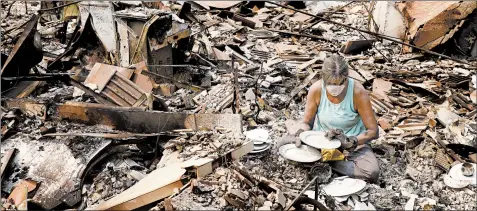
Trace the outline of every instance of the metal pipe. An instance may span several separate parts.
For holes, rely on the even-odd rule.
[[[306,189],[316,181],[318,177],[318,175],[316,176],[307,184],[305,188],[303,188],[301,192],[298,195],[284,210],[287,211],[291,208],[291,207],[298,199],[306,190]]]
[[[315,191],[314,198],[317,202],[318,198],[318,194],[319,188],[318,180],[315,180]],[[314,211],[317,211],[317,207],[318,206],[314,205]]]
[[[471,65],[472,64],[466,61],[462,60],[461,60],[445,55],[419,47],[414,45],[410,44],[397,40],[389,38],[387,36],[372,32],[364,30],[345,24],[334,21],[333,21],[329,19],[314,15],[310,13],[304,12],[296,9],[292,7],[286,6],[270,1],[265,1],[268,3],[275,5],[292,10],[296,12],[297,12],[311,16],[319,19],[325,21],[341,26],[352,29],[382,38],[383,39],[395,42],[403,45],[421,50],[425,52],[433,55],[438,56],[458,62]]]

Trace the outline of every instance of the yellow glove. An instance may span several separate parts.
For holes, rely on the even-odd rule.
[[[338,149],[321,149],[322,159],[323,162],[330,161],[335,161],[344,160],[345,157],[344,156]]]

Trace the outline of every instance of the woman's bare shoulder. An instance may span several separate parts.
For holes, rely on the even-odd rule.
[[[319,80],[317,81],[311,85],[309,90],[308,97],[312,96],[315,102],[319,105],[321,96],[322,86],[322,80]]]
[[[355,80],[354,86],[353,89],[354,96],[357,97],[365,95],[367,96],[368,94],[368,92],[361,83]]]
[[[310,88],[310,91],[317,92],[321,92],[322,86],[322,80],[319,80],[315,82],[315,84],[314,82]]]

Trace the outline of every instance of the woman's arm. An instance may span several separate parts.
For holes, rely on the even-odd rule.
[[[320,102],[321,92],[321,80],[316,82],[311,86],[307,96],[304,115],[303,120],[302,122],[307,125],[307,130],[311,130],[313,126],[313,122],[316,116],[317,110]]]
[[[357,136],[358,142],[358,146],[366,143],[377,138],[378,138],[378,132],[379,132],[374,112],[371,105],[370,98],[368,94],[362,85],[358,83],[354,83],[356,84],[354,92],[354,101],[357,111],[361,117],[364,124],[367,130],[363,133]]]

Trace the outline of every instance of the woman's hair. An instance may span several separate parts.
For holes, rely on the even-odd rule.
[[[331,80],[343,80],[348,77],[348,65],[345,59],[341,56],[337,54],[333,54],[329,57],[325,58],[322,68],[322,76],[323,80],[325,83]]]

